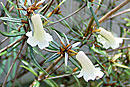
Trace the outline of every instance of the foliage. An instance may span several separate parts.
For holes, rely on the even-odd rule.
[[[130,52],[129,39],[130,33],[129,29],[130,25],[130,17],[124,19],[127,23],[123,24],[119,20],[117,25],[121,31],[119,36],[125,40],[121,43],[119,47],[114,49],[110,48],[107,49],[103,48],[102,42],[99,43],[97,40],[100,30],[99,28],[103,26],[102,23],[108,21],[109,19],[110,23],[107,29],[114,30],[112,27],[114,19],[118,16],[110,16],[128,3],[120,3],[123,5],[117,5],[117,0],[112,1],[114,2],[109,2],[109,0],[75,0],[71,1],[79,4],[79,7],[73,12],[64,16],[64,12],[68,5],[69,4],[65,4],[70,0],[15,0],[7,0],[5,4],[2,0],[1,4],[2,8],[1,7],[0,20],[1,20],[0,24],[1,28],[0,33],[1,37],[0,42],[0,78],[5,78],[0,80],[0,86],[6,87],[30,87],[58,87],[62,86],[67,87],[102,87],[106,86],[117,87],[125,87],[130,86],[129,80],[130,78]],[[43,29],[53,37],[53,41],[50,41],[48,47],[41,49],[37,46],[32,46],[27,43],[28,38],[26,35],[27,32],[32,31],[33,35],[35,31],[34,26],[31,20],[31,17],[36,14],[39,14],[41,18],[43,25]],[[76,54],[82,49],[94,64],[100,66],[101,70],[104,74],[103,78],[97,80],[85,82],[83,78],[78,78],[77,76],[82,68],[81,64],[76,60]],[[86,15],[83,17],[77,12],[81,12]],[[110,5],[108,6],[105,5],[105,1],[108,1]],[[58,29],[58,26],[62,26],[63,31]],[[124,2],[130,2],[129,0],[124,0]],[[118,12],[122,14],[118,15],[119,16],[125,13]],[[72,16],[77,14],[77,17]],[[53,19],[58,20],[53,22]],[[22,77],[27,78],[22,80]],[[114,10],[111,9],[115,6]],[[104,11],[104,8],[108,10]],[[119,33],[117,31],[113,33]]]

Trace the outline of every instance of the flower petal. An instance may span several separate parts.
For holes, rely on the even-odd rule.
[[[103,77],[104,73],[99,70],[102,70],[98,67],[97,69],[96,67],[96,74],[98,74],[96,78],[97,80]]]
[[[31,35],[32,37],[32,31],[28,32],[27,31],[26,36],[30,37]]]
[[[79,78],[83,76],[83,70],[82,68],[79,75],[76,76]]]
[[[104,46],[102,47],[108,49],[110,47],[114,49],[119,47],[119,44],[122,43],[123,39],[118,37],[114,37],[111,32],[108,31],[103,28],[100,27],[99,29],[102,30],[98,33],[101,35],[98,35],[97,40],[99,42]]]
[[[45,33],[45,38],[48,42],[53,41],[53,38],[52,37],[49,33]]]
[[[76,54],[76,58],[80,63],[82,67],[82,68],[79,75],[76,77],[82,77],[82,75],[86,82],[87,81],[88,83],[88,80],[94,80],[100,78],[103,78],[101,77],[105,74],[101,71],[100,72],[100,68],[95,68],[95,67],[90,60],[85,54],[83,51],[79,51],[77,55]],[[99,78],[97,78],[97,77],[98,77]]]
[[[37,45],[37,40],[36,42],[35,38],[30,36],[27,40],[27,43],[33,47]]]

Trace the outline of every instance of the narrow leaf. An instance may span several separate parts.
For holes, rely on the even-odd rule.
[[[56,54],[54,54],[45,62],[49,62],[54,60],[58,58],[59,56],[60,58],[60,54],[54,53]]]
[[[35,58],[34,55],[33,49],[29,44],[30,51],[30,55],[32,60],[37,67],[46,74],[49,75],[39,64]]]
[[[114,63],[114,65],[115,65],[122,68],[130,69],[130,67],[117,63]]]
[[[0,34],[4,35],[2,36],[12,37],[21,36],[25,34],[24,30],[23,32],[17,32],[13,33],[5,32],[0,31]]]
[[[100,25],[99,24],[97,17],[94,12],[91,6],[90,9],[90,10],[93,16],[98,28],[99,28]]]

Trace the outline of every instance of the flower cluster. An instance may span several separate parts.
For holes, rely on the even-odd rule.
[[[53,39],[52,36],[44,30],[40,14],[33,14],[35,15],[31,16],[31,20],[32,26],[29,27],[32,27],[32,31],[26,33],[26,36],[28,36],[27,43],[33,47],[39,45],[37,46],[41,49],[45,49],[44,48],[49,46],[49,42],[54,40]],[[83,51],[79,51],[78,53],[73,53],[76,54],[76,58],[79,62],[81,64],[82,68],[79,75],[76,76],[79,77],[79,78],[83,76],[83,77],[87,83],[89,80],[93,80],[97,79],[102,78],[104,74],[99,67],[95,67],[91,61],[85,54]],[[119,43],[122,43],[123,39],[118,37],[114,37],[111,32],[108,31],[103,28],[100,27],[98,31],[99,33],[98,38],[97,36],[97,41],[101,43],[104,46],[102,47],[107,49],[110,48],[110,47],[114,49],[119,47]],[[60,43],[64,46],[60,48],[60,52],[58,52],[58,54],[65,55],[65,65],[67,66],[68,57],[74,52],[76,52],[70,49],[72,48],[80,44],[80,42],[76,43],[76,45],[75,44],[71,46],[68,41],[67,37],[65,37],[66,39],[67,45]],[[61,42],[63,41],[59,35],[60,34],[56,33],[59,37],[61,40]]]

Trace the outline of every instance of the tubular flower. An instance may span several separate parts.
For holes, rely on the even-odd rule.
[[[41,18],[39,14],[35,14],[37,15],[33,15],[31,18],[31,19],[33,26],[34,31],[32,34],[32,31],[26,33],[26,35],[30,38],[27,39],[27,43],[33,47],[37,45],[38,45],[39,48],[42,49],[49,46],[49,42],[53,40],[52,36],[48,33],[47,34],[43,28],[42,22]]]
[[[119,47],[119,43],[122,43],[123,39],[124,38],[114,37],[111,32],[107,31],[103,28],[100,27],[99,30],[100,28],[99,34],[101,35],[98,35],[97,40],[99,42],[104,46],[102,47],[108,49],[110,47],[114,49]]]
[[[80,63],[82,67],[82,68],[79,75],[76,76],[79,78],[83,76],[84,79],[87,83],[88,81],[89,80],[93,80],[98,79],[103,77],[104,73],[102,71],[101,72],[99,67],[97,68],[95,68],[95,67],[88,57],[87,57],[83,51],[79,51],[77,55],[76,54],[76,58]]]

